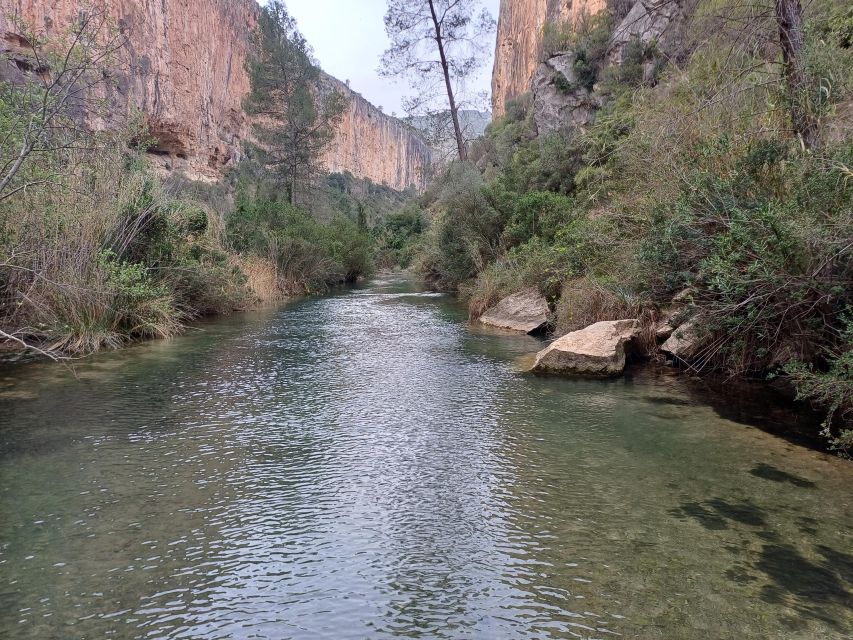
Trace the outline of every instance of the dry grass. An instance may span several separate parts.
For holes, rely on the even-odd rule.
[[[169,223],[170,212],[180,211],[148,169],[117,140],[110,140],[95,149],[83,150],[55,159],[56,177],[45,187],[24,191],[2,202],[0,213],[0,327],[4,332],[59,353],[88,353],[107,348],[115,348],[131,339],[173,336],[181,331],[186,321],[205,311],[191,305],[190,294],[219,299],[233,282],[212,267],[203,270],[200,263],[177,264],[178,257],[167,254],[190,247],[190,239],[179,239],[180,249],[164,248],[166,256],[146,264],[146,252],[161,242],[158,230]],[[202,252],[210,237],[195,243]]]
[[[233,261],[245,275],[247,279],[247,285],[261,303],[269,304],[280,301],[287,297],[282,289],[279,277],[277,265],[274,261],[254,256],[246,257],[232,257]]]

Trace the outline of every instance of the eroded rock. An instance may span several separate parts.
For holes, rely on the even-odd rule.
[[[570,2],[565,0],[503,0],[500,4],[497,44],[492,80],[493,114],[496,119],[504,114],[506,100],[520,96],[527,92],[540,59],[545,24],[577,23],[584,18],[595,15],[607,9],[607,2],[603,0],[574,0]]]
[[[253,121],[242,108],[251,85],[246,63],[260,8],[255,0],[164,0],[152,3],[135,0],[99,0],[109,17],[127,38],[127,44],[117,56],[110,82],[96,88],[108,108],[97,110],[86,124],[93,129],[117,130],[127,126],[126,115],[137,108],[156,142],[151,148],[151,158],[165,170],[177,170],[191,180],[213,182],[243,157],[243,142],[252,136]],[[422,137],[401,121],[386,115],[343,83],[323,73],[321,91],[337,90],[347,98],[347,108],[337,127],[335,139],[323,155],[322,162],[330,172],[346,172],[402,191],[411,186],[423,189],[434,154]],[[15,79],[28,73],[41,73],[31,56],[30,41],[18,31],[17,17],[39,31],[44,27],[49,40],[65,33],[78,18],[84,4],[77,0],[0,0],[0,52],[11,52],[10,62],[0,61],[0,79]]]
[[[639,334],[639,324],[636,319],[598,322],[581,330],[572,332],[558,339],[537,355],[532,371],[539,373],[554,373],[574,375],[613,376],[623,373],[626,361],[626,346]]]
[[[596,94],[583,86],[574,67],[577,59],[575,52],[569,51],[554,56],[539,65],[532,80],[531,87],[533,98],[534,121],[540,134],[562,130],[574,130],[593,123],[596,111],[600,108],[600,101]]]
[[[672,55],[672,34],[676,33],[678,24],[682,21],[684,14],[683,2],[679,0],[638,0],[623,20],[616,28],[612,37],[609,52],[609,60],[612,65],[621,65],[630,43],[634,40],[639,40],[642,44],[647,45],[654,42],[660,50]]]
[[[547,324],[549,308],[546,299],[534,290],[525,290],[503,299],[479,318],[480,322],[485,325],[522,333],[532,333],[543,328]]]
[[[663,344],[661,350],[666,353],[681,361],[688,362],[695,357],[703,345],[707,335],[701,325],[701,318],[695,317],[679,326]]]

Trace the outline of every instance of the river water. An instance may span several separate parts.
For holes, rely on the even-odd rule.
[[[176,340],[143,344],[81,361],[72,370],[52,364],[33,364],[0,370],[0,639],[250,639],[479,638],[804,639],[853,637],[853,465],[720,416],[688,391],[681,376],[641,373],[613,381],[536,378],[519,372],[519,358],[542,348],[537,339],[481,333],[466,326],[464,313],[449,299],[416,290],[404,279],[386,278],[359,289],[210,323]]]

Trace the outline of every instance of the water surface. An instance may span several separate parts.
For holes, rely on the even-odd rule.
[[[679,376],[642,373],[612,381],[537,378],[518,373],[517,359],[542,347],[538,340],[471,331],[460,309],[445,298],[415,291],[405,280],[390,278],[353,291],[211,323],[177,340],[149,343],[82,361],[73,372],[49,363],[0,370],[0,639],[250,639],[477,638],[804,639],[853,637],[852,465],[723,418],[690,393]]]

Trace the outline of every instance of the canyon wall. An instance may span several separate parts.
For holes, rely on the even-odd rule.
[[[251,85],[245,66],[251,30],[256,23],[259,8],[255,0],[95,0],[104,5],[128,40],[109,98],[112,112],[95,126],[120,127],[134,107],[143,114],[158,144],[151,151],[165,168],[178,171],[195,180],[215,181],[241,157],[241,141],[250,134],[251,124],[242,109],[242,102]],[[353,175],[401,190],[411,187],[423,188],[425,174],[432,161],[430,147],[401,121],[385,115],[342,83],[332,80],[336,88],[350,97],[349,108],[324,162],[331,171],[350,171]],[[85,4],[80,0],[0,0],[0,52],[21,48],[22,42],[16,19],[22,19],[39,34],[53,40],[63,34]]]
[[[606,0],[501,0],[492,87],[493,117],[503,116],[506,101],[527,92],[530,88],[531,81],[540,62],[543,29],[547,23],[577,22],[583,15],[594,15],[606,9]]]

